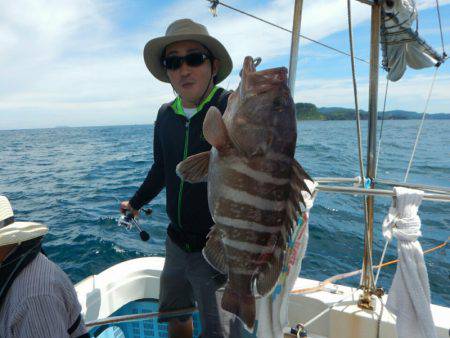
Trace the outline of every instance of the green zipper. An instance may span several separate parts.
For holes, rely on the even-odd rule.
[[[178,199],[178,226],[182,229],[181,220],[182,195],[183,193],[184,179],[179,179],[181,180]],[[202,110],[205,105],[211,100],[219,88],[220,87],[214,86],[209,95],[202,101],[200,105],[196,107],[196,112],[191,118],[197,114],[198,112]],[[179,95],[175,100],[171,106],[175,113],[182,116],[186,117],[182,104],[181,99]],[[190,120],[188,119],[185,125],[185,137],[184,146],[183,161],[187,158],[188,153],[189,135],[189,130]],[[187,249],[189,252],[190,248],[188,244]]]
[[[183,159],[184,161],[187,157],[188,152],[189,132],[189,127],[190,121],[188,120],[185,125],[185,138],[184,147]],[[181,180],[180,188],[179,192],[178,201],[178,224],[181,229],[181,209],[182,195],[184,183],[184,180],[180,178]]]

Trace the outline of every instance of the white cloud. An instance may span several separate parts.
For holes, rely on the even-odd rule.
[[[115,15],[113,3],[107,3],[85,0],[75,2],[55,1],[34,1],[0,2],[0,42],[2,49],[0,56],[0,114],[3,118],[1,128],[43,127],[63,124],[68,125],[130,123],[137,121],[141,123],[151,123],[154,119],[154,114],[162,100],[170,99],[170,87],[161,83],[151,81],[151,77],[144,65],[139,47],[132,46],[136,41],[122,37],[111,18]],[[9,117],[9,122],[4,117]]]
[[[220,6],[218,16],[214,18],[206,13],[207,8],[203,2],[195,0],[185,1],[181,7],[177,4],[167,10],[166,21],[170,22],[178,18],[186,16],[186,12],[197,13],[191,18],[206,25],[212,35],[218,38],[231,52],[234,64],[239,66],[246,55],[263,56],[265,60],[288,55],[290,51],[291,38],[289,33],[261,22],[255,19],[237,13],[227,8]],[[301,33],[313,39],[320,39],[347,28],[347,12],[345,0],[339,0],[331,2],[327,0],[317,0],[304,3]],[[246,7],[242,1],[231,1],[227,2],[240,9],[245,10],[256,16],[267,20],[287,29],[292,29],[293,1],[285,0],[276,0],[264,6]],[[360,23],[370,18],[370,11],[368,6],[357,2],[353,4],[354,24]],[[307,40],[302,40],[302,44],[309,44]]]
[[[350,76],[346,78],[336,79],[304,79],[296,81],[296,88],[295,93],[296,101],[303,102],[311,102],[315,104],[319,107],[326,106],[341,106],[350,108],[354,108],[354,101],[352,81]],[[423,112],[432,81],[432,74],[433,70],[427,70],[426,74],[407,74],[404,78],[397,82],[389,84],[386,110],[392,110],[399,109],[419,112]],[[448,112],[448,103],[449,99],[448,88],[450,88],[450,74],[438,75],[427,112],[432,113]],[[360,109],[368,110],[368,94],[369,82],[367,77],[361,77],[357,79],[358,87],[358,99]],[[379,90],[378,110],[382,110],[386,81],[384,75],[380,73]]]
[[[236,74],[245,55],[262,56],[265,65],[287,65],[290,46],[290,34],[220,6],[218,17],[214,18],[208,12],[208,2],[199,0],[176,1],[171,7],[153,6],[160,12],[150,11],[145,15],[142,23],[126,29],[120,24],[123,18],[130,20],[126,13],[130,6],[128,2],[91,0],[62,1],[56,0],[18,0],[0,2],[0,115],[2,123],[0,128],[37,127],[61,125],[148,123],[154,120],[158,106],[173,97],[170,86],[153,79],[145,67],[142,57],[142,49],[148,39],[164,34],[166,27],[171,21],[183,17],[190,17],[206,25],[212,35],[220,39],[229,50],[235,64],[235,72],[222,85],[229,88],[235,88],[239,80]],[[347,29],[346,0],[317,0],[305,2],[303,14],[302,33],[315,39],[321,39]],[[300,85],[297,100],[311,101],[320,105],[345,105],[352,85],[349,81],[301,79]],[[293,0],[275,0],[264,4],[253,2],[253,8],[247,2],[229,0],[228,3],[287,28],[291,30]],[[354,26],[367,21],[370,16],[370,7],[354,0],[352,4]],[[434,0],[420,1],[421,8],[434,7]],[[301,50],[304,59],[312,56],[311,52]],[[438,100],[449,100],[441,93]],[[441,6],[450,2],[450,0],[441,0]],[[301,41],[301,48],[306,46],[307,42]]]

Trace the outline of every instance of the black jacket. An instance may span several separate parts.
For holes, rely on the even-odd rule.
[[[213,223],[208,207],[206,183],[198,183],[192,184],[182,181],[176,174],[175,169],[177,164],[191,155],[210,150],[211,146],[205,139],[202,131],[203,121],[210,106],[216,106],[223,114],[227,104],[227,100],[230,93],[221,88],[214,88],[212,92],[207,99],[203,101],[200,110],[188,120],[179,109],[180,103],[179,99],[160,107],[154,127],[154,141],[153,146],[154,162],[145,180],[130,201],[131,206],[137,210],[157,196],[162,189],[166,187],[166,210],[170,220],[168,231],[169,237],[183,249],[188,252],[200,251],[206,243],[206,237]]]

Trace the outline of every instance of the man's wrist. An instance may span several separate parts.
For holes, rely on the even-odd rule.
[[[141,207],[141,205],[140,207],[138,202],[137,204],[136,197],[137,196],[133,196],[129,201],[129,205],[131,208],[135,210],[139,210]]]

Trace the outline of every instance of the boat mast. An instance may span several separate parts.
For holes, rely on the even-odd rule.
[[[295,3],[294,13],[293,20],[293,27],[291,37],[291,46],[289,68],[289,89],[290,87],[292,97],[294,97],[294,93],[296,76],[298,59],[299,40],[300,34],[301,21],[303,0],[296,0]]]
[[[366,177],[371,179],[371,188],[374,189],[374,180],[376,169],[376,138],[377,116],[379,57],[380,24],[381,14],[381,5],[384,0],[357,0],[372,6],[371,21],[371,42],[370,73],[369,96],[368,142],[367,165],[367,173]],[[375,287],[372,266],[373,232],[374,208],[374,195],[368,195],[365,201],[368,210],[365,226],[363,266],[363,273],[361,285],[363,292],[358,304],[361,308],[372,309],[371,295],[377,293]],[[300,28],[303,0],[296,0],[294,12],[289,70],[289,85],[292,95],[294,92],[297,66]]]
[[[367,156],[367,172],[366,177],[371,180],[370,189],[374,189],[374,181],[376,170],[376,158],[377,154],[376,147],[376,133],[378,109],[377,110],[378,92],[379,60],[380,23],[381,17],[381,6],[384,0],[376,0],[372,1],[362,0],[357,0],[371,5],[371,31],[370,54],[370,72],[369,95],[368,141]],[[372,264],[373,240],[374,202],[374,195],[366,196],[367,218],[365,226],[364,247],[361,288],[364,291],[359,300],[358,304],[361,308],[373,310],[373,306],[371,300],[371,295],[376,294]]]

